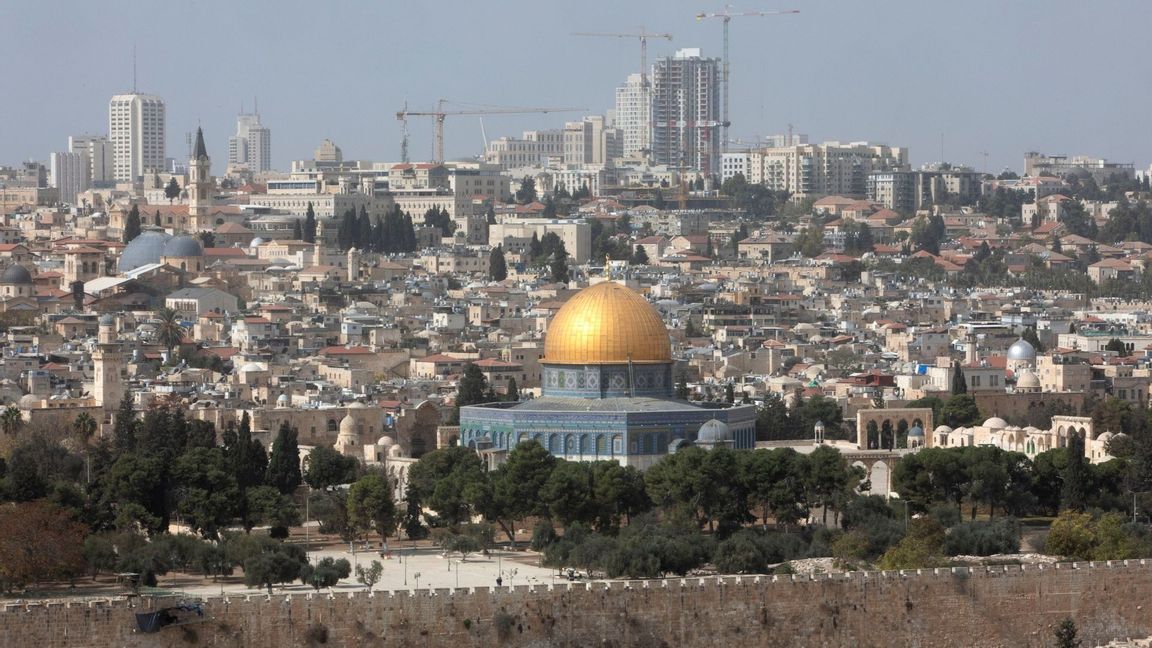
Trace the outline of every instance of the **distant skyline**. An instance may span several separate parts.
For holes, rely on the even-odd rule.
[[[107,134],[109,98],[132,90],[132,51],[137,50],[137,91],[161,96],[167,104],[167,155],[183,160],[188,152],[184,134],[202,125],[216,173],[222,172],[241,103],[250,111],[257,96],[264,125],[272,130],[274,168],[287,171],[291,160],[309,158],[322,139],[333,139],[348,159],[399,160],[401,130],[394,114],[407,102],[411,110],[431,110],[438,98],[510,106],[582,106],[599,115],[612,108],[615,88],[640,67],[637,41],[572,36],[572,31],[635,31],[672,32],[674,41],[650,40],[648,63],[684,47],[701,47],[705,56],[722,56],[721,21],[694,19],[696,12],[722,10],[723,2],[696,0],[567,3],[442,1],[435,3],[342,2],[325,5],[296,1],[157,3],[126,0],[107,3],[51,2],[0,5],[0,35],[13,63],[5,68],[5,101],[0,104],[0,164],[12,164],[66,150],[68,135]],[[913,166],[941,160],[941,135],[945,160],[995,172],[1005,167],[1021,171],[1024,151],[1100,156],[1145,170],[1152,161],[1152,56],[1145,44],[1152,3],[1114,0],[1085,3],[1071,0],[949,3],[908,0],[834,2],[742,0],[736,10],[800,9],[799,15],[735,18],[731,22],[732,78],[731,137],[747,140],[792,128],[814,140],[862,140],[909,147]],[[484,148],[479,117],[449,117],[445,131],[448,158],[478,155]],[[482,130],[492,139],[529,129],[558,127],[580,113],[485,117]],[[411,158],[431,158],[432,120],[414,117],[409,121]]]

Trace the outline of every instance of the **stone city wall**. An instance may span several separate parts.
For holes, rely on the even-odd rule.
[[[1105,563],[1079,563],[800,576],[721,577],[475,589],[297,595],[213,597],[205,601],[205,621],[148,634],[134,633],[134,613],[175,603],[158,600],[132,606],[123,599],[42,603],[8,602],[0,610],[0,646],[54,648],[231,646],[252,648],[406,646],[639,646],[650,647],[735,646],[1049,646],[1055,626],[1066,616],[1074,617],[1086,646],[1152,634],[1152,560]]]

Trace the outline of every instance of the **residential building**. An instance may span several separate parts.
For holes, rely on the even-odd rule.
[[[982,189],[982,174],[966,167],[954,167],[931,166],[914,171],[886,170],[869,173],[866,180],[866,192],[868,200],[882,205],[889,209],[905,213],[910,213],[927,206],[949,202],[968,205],[973,204],[979,199]]]
[[[1090,175],[1097,184],[1106,184],[1114,175],[1126,179],[1132,179],[1136,176],[1133,163],[1122,163],[1110,162],[1104,159],[1084,156],[1049,155],[1033,151],[1025,153],[1025,175],[1033,177],[1038,176],[1047,176],[1062,178],[1070,174]]]
[[[66,203],[75,204],[77,194],[86,191],[89,187],[90,163],[87,153],[67,152],[55,152],[50,155],[51,183],[58,191],[59,200]]]
[[[658,60],[653,69],[652,96],[652,156],[655,163],[696,169],[708,175],[720,170],[721,130],[719,58],[704,58],[699,48],[686,48],[678,51],[672,56]]]
[[[633,74],[628,76],[626,83],[616,89],[615,108],[615,125],[620,129],[622,136],[622,155],[627,157],[643,156],[649,153],[651,146],[651,90],[643,74]]]
[[[136,182],[147,172],[162,172],[165,168],[165,103],[160,97],[135,93],[113,96],[109,108],[109,139],[113,145],[114,167],[113,178],[119,182]]]
[[[790,146],[758,149],[749,153],[748,182],[762,184],[775,191],[787,191],[795,197],[836,194],[866,196],[869,173],[890,170],[906,170],[908,166],[908,148],[861,142],[844,143],[832,141],[819,144],[798,144]]]
[[[548,166],[551,158],[560,159],[564,156],[564,130],[540,130],[538,131],[525,131],[520,139],[504,137],[489,142],[485,154],[485,161],[498,166],[504,170],[523,167],[538,166]]]
[[[92,135],[69,136],[69,152],[87,154],[90,166],[88,174],[88,181],[91,187],[107,187],[115,181],[114,166],[114,148],[108,137]]]

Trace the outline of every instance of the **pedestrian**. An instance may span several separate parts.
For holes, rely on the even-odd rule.
[[[498,587],[501,587],[502,585],[502,577],[500,576],[498,576],[496,580],[496,583]]]

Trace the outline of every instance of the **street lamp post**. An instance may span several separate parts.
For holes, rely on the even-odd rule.
[[[421,572],[416,572],[415,574],[414,572],[415,585],[415,589],[419,590],[419,580],[421,576]]]

